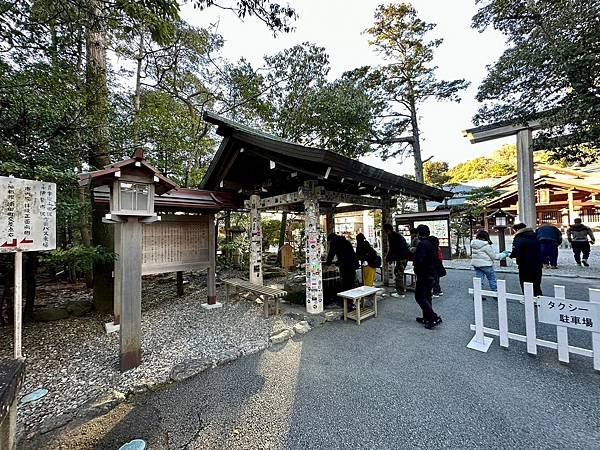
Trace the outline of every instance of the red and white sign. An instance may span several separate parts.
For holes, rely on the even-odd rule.
[[[8,177],[0,177],[0,252],[31,251],[41,251],[56,249],[56,184],[52,183]]]

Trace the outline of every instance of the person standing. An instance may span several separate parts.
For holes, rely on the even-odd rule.
[[[362,266],[363,280],[363,284],[366,286],[373,286],[374,284],[377,268],[381,267],[381,258],[366,239],[363,233],[359,233],[356,237],[357,244],[356,251],[356,255],[361,265],[365,263],[367,264]]]
[[[327,239],[329,246],[328,257],[327,255],[326,265],[331,266],[335,256],[337,259],[337,266],[339,267],[341,280],[341,285],[342,291],[353,289],[356,285],[356,270],[358,267],[358,260],[352,244],[344,237],[331,232]]]
[[[493,265],[495,260],[498,260],[506,258],[510,252],[506,251],[505,252],[497,253],[493,250],[491,240],[488,232],[484,230],[479,230],[471,243],[472,254],[471,263],[475,271],[475,276],[483,281],[486,277],[491,291],[497,291],[497,282]]]
[[[534,296],[538,296],[542,295],[541,285],[542,273],[542,266],[541,247],[534,231],[523,223],[514,224],[512,229],[516,232],[513,239],[513,245],[510,257],[516,259],[519,273],[519,279],[522,291],[525,282],[533,283]]]
[[[542,261],[545,266],[553,269],[557,269],[558,250],[559,246],[562,242],[562,232],[555,226],[548,223],[544,223],[537,228],[536,233],[537,240],[540,242]]]
[[[406,291],[404,273],[410,254],[408,245],[404,237],[399,233],[394,230],[392,224],[384,224],[382,228],[387,235],[388,239],[388,252],[386,256],[386,260],[389,264],[395,262],[394,272],[396,293],[391,295],[395,297],[401,296],[402,297],[406,296]]]
[[[441,249],[439,245],[439,239],[434,236],[430,236],[429,238],[436,248],[437,262],[437,269],[434,273],[434,280],[432,288],[432,295],[435,299],[443,295],[443,292],[441,288],[440,281],[441,277],[446,276],[446,271],[443,265],[443,254]]]
[[[419,238],[419,242],[416,248],[414,260],[414,271],[416,276],[415,295],[415,299],[422,310],[422,317],[416,318],[417,322],[422,323],[426,328],[431,329],[442,323],[442,318],[435,313],[432,307],[432,292],[435,276],[438,271],[439,263],[436,246],[429,236],[430,232],[429,227],[421,223],[417,228]]]
[[[591,228],[583,224],[581,218],[576,218],[573,225],[570,226],[567,232],[567,238],[572,247],[575,260],[578,266],[582,264],[587,267],[589,267],[588,260],[590,253],[590,242],[593,246],[595,243],[595,238]],[[583,254],[583,259],[580,258]]]

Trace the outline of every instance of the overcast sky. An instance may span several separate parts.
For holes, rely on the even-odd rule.
[[[443,37],[444,43],[436,50],[435,63],[439,66],[438,77],[444,79],[464,78],[472,82],[470,88],[464,92],[462,103],[429,101],[421,107],[422,152],[425,159],[433,155],[434,159],[446,161],[452,165],[479,155],[486,155],[504,143],[515,141],[511,138],[472,145],[463,137],[461,132],[472,125],[471,119],[479,106],[475,98],[477,87],[486,73],[486,65],[492,64],[505,49],[505,42],[501,34],[491,29],[482,34],[470,28],[471,19],[476,11],[475,0],[411,0],[421,19],[438,24],[430,37]],[[261,65],[263,56],[308,41],[324,47],[329,55],[332,69],[330,76],[337,77],[346,70],[365,65],[377,65],[383,62],[368,44],[368,37],[362,32],[372,24],[375,9],[382,2],[378,0],[289,0],[299,15],[294,32],[273,37],[264,24],[256,19],[248,18],[242,21],[231,12],[212,7],[204,11],[195,10],[189,4],[182,8],[182,17],[193,25],[202,26],[218,23],[218,31],[226,40],[223,52],[228,59],[236,60],[243,56],[255,65]],[[412,172],[412,160],[391,164],[374,157],[366,157],[365,162],[399,174]]]

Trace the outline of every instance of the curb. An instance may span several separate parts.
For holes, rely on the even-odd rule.
[[[600,276],[585,276],[574,274],[559,274],[561,273],[553,274],[548,274],[544,273],[543,276],[562,278],[578,278],[586,280],[591,280],[600,281]],[[515,270],[499,269],[494,268],[496,273],[501,273],[518,274],[518,271]],[[448,270],[453,270],[472,271],[472,268],[462,267],[444,267]]]

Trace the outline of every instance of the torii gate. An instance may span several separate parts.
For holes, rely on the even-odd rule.
[[[520,221],[532,227],[536,227],[537,221],[536,204],[534,178],[533,148],[532,143],[532,131],[543,128],[540,120],[533,120],[522,123],[512,123],[502,122],[468,129],[463,131],[463,136],[467,137],[472,144],[505,137],[516,134],[517,156],[518,207],[518,212]]]

